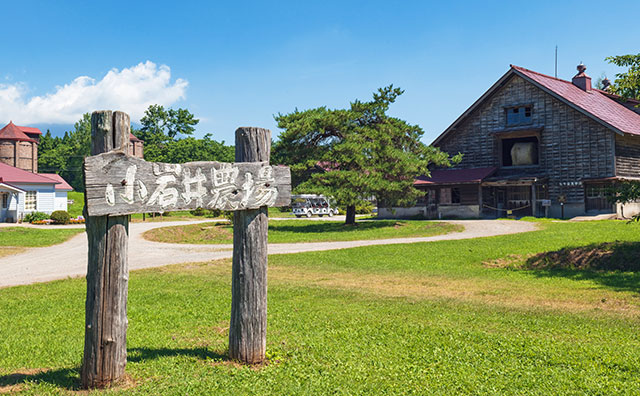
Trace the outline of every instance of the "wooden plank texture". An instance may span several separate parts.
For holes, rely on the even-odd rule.
[[[128,287],[128,216],[94,216],[86,215],[86,228],[88,239],[87,289],[85,311],[85,337],[84,354],[81,372],[81,381],[84,388],[107,387],[123,378],[126,362],[127,301]],[[126,149],[129,137],[129,116],[121,112],[101,111],[92,113],[92,154],[97,154],[105,151]]]
[[[153,163],[127,155],[123,152],[110,152],[86,158],[84,167],[86,195],[88,214],[93,216],[106,215],[118,215],[194,209],[200,207],[212,209],[233,210],[255,209],[265,206],[290,206],[291,180],[289,168],[282,166],[271,166],[265,161],[247,163],[194,162],[182,164]]]
[[[265,359],[267,322],[267,257],[268,221],[267,206],[258,209],[238,211],[234,212],[234,244],[232,270],[232,301],[229,337],[229,354],[231,359],[250,364],[260,363]],[[271,139],[269,130],[258,128],[239,128],[236,132],[236,161],[257,162],[269,161]]]

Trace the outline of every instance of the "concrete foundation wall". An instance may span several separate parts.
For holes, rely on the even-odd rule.
[[[480,207],[477,205],[454,205],[448,206],[444,205],[440,205],[438,208],[438,218],[480,218]]]
[[[616,213],[619,218],[630,218],[640,213],[640,202],[635,202],[631,203],[621,204],[616,204]]]
[[[425,207],[410,207],[406,208],[402,207],[394,207],[390,208],[378,208],[378,218],[384,219],[401,218],[408,218],[425,217]]]
[[[437,214],[435,218],[480,218],[480,209],[478,205],[439,205]],[[378,208],[378,218],[384,219],[397,218],[426,218],[426,209],[423,205],[419,207],[410,207],[406,208],[402,207],[384,208]]]
[[[586,214],[585,209],[585,203],[568,203],[564,205],[564,218],[566,219],[578,216],[583,216]],[[562,210],[561,205],[557,204],[553,204],[549,209],[549,217],[554,218],[561,218]],[[545,212],[541,212],[539,216],[543,216]]]

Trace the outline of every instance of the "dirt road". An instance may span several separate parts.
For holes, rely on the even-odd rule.
[[[33,248],[19,254],[0,258],[0,287],[28,284],[72,277],[86,276],[87,242],[86,234],[82,233],[61,244],[49,247]],[[232,257],[232,245],[189,245],[151,242],[142,238],[142,233],[153,228],[194,223],[181,221],[177,222],[130,223],[129,262],[130,270],[191,262],[201,262],[224,258]],[[462,225],[466,228],[461,232],[429,237],[384,239],[374,240],[284,244],[269,244],[269,254],[281,254],[340,249],[363,246],[424,242],[444,240],[464,239],[534,231],[536,227],[535,223],[515,221],[495,220],[462,220],[449,222]]]

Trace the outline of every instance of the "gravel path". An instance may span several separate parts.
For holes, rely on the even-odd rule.
[[[29,249],[25,253],[0,258],[0,288],[4,287],[42,282],[86,275],[87,245],[86,233],[82,233],[63,243],[55,246]],[[162,243],[148,241],[142,238],[143,232],[155,228],[212,221],[208,219],[201,221],[158,222],[150,223],[130,223],[129,258],[129,266],[131,270],[191,262],[202,262],[232,257],[232,245],[193,245]],[[429,237],[406,238],[354,241],[283,244],[269,244],[269,254],[280,254],[339,249],[364,246],[424,242],[473,238],[509,234],[532,231],[536,229],[535,223],[503,220],[463,220],[448,222],[462,225],[466,228],[461,232]]]

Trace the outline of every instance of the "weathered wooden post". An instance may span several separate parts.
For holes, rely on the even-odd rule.
[[[267,320],[267,261],[268,229],[268,210],[265,205],[259,208],[234,212],[234,244],[232,270],[232,300],[229,336],[229,358],[252,364],[261,362],[265,359]],[[235,162],[263,162],[268,163],[270,155],[271,138],[269,130],[260,128],[237,128],[235,136]]]
[[[127,299],[128,285],[128,216],[92,216],[85,213],[88,242],[88,258],[84,354],[81,373],[82,386],[86,388],[105,387],[123,378],[126,362]],[[97,111],[91,115],[91,154],[95,155],[112,151],[126,152],[130,130],[129,116],[123,112]],[[85,211],[87,207],[87,200],[91,198],[88,191],[85,195]]]
[[[147,213],[204,208],[235,211],[231,325],[229,350],[231,358],[248,363],[257,363],[264,360],[266,344],[267,260],[267,206],[290,206],[291,179],[289,167],[269,165],[270,145],[270,131],[259,128],[239,128],[236,132],[236,163],[196,162],[181,164],[153,163],[126,154],[129,132],[129,119],[125,113],[97,112],[92,115],[92,155],[84,160],[86,224],[89,242],[89,258],[87,282],[85,349],[81,376],[83,387],[101,387],[109,385],[123,376],[126,362],[126,330],[128,213]]]

